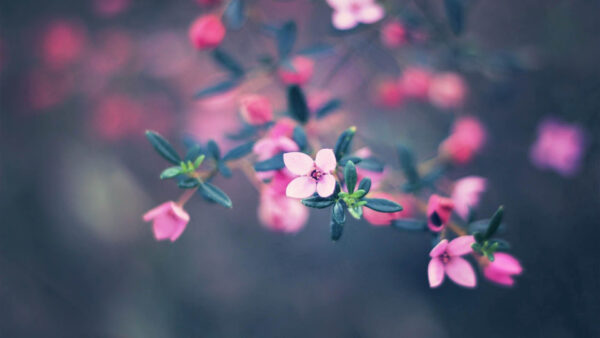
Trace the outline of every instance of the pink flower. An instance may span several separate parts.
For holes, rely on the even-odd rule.
[[[467,220],[470,210],[476,207],[479,203],[481,195],[486,189],[487,182],[485,178],[476,176],[468,176],[456,181],[453,190],[451,197],[454,204],[454,211],[462,218]]]
[[[121,13],[125,11],[129,8],[131,4],[131,0],[94,0],[93,5],[95,12],[100,15],[106,17],[112,17]]]
[[[271,137],[279,137],[283,136],[290,137],[293,135],[293,131],[297,124],[295,121],[287,117],[283,117],[285,118],[278,119],[274,126],[269,130],[268,135]]]
[[[401,90],[396,81],[388,80],[383,80],[377,85],[376,90],[376,102],[384,107],[391,108],[397,107],[403,102],[404,98],[404,94]]]
[[[399,80],[399,89],[403,92],[405,96],[410,97],[416,98],[423,99],[427,97],[432,75],[429,71],[423,68],[415,67],[407,67],[404,71]]]
[[[288,198],[285,194],[280,191],[280,184],[279,180],[290,182],[289,178],[284,180],[282,174],[276,174],[271,184],[261,191],[261,195],[258,210],[259,219],[264,226],[272,230],[288,233],[294,233],[303,228],[307,221],[309,216],[309,212],[307,208],[296,200]]]
[[[189,32],[189,37],[193,45],[199,50],[206,49],[215,48],[221,43],[225,36],[226,30],[221,20],[217,15],[210,14],[199,17],[195,20],[190,27]]]
[[[383,18],[385,14],[383,7],[381,6],[373,0],[327,0],[327,3],[331,6],[334,11],[332,15],[332,22],[334,27],[340,30],[345,30],[352,29],[360,23],[369,24],[375,23]]]
[[[337,163],[334,153],[332,149],[321,149],[317,154],[314,162],[310,156],[300,152],[292,152],[284,154],[284,162],[287,169],[294,174],[299,176],[292,180],[288,185],[286,191],[286,196],[294,198],[306,198],[312,196],[316,191],[320,197],[327,197],[333,194],[336,184],[336,180],[332,173],[335,170]]]
[[[153,230],[156,240],[163,240],[168,239],[173,242],[183,233],[190,218],[187,212],[183,208],[172,201],[168,201],[147,212],[143,217],[144,221],[148,222],[153,221]]]
[[[465,287],[472,288],[476,286],[476,277],[473,268],[468,261],[461,257],[461,256],[472,252],[471,246],[475,241],[473,236],[462,236],[456,238],[449,242],[446,238],[441,241],[431,250],[430,255],[431,259],[428,268],[428,276],[430,287],[435,288],[441,285],[446,275],[457,284]]]
[[[440,152],[442,156],[450,159],[456,164],[464,164],[470,161],[475,154],[479,152],[485,143],[487,137],[485,129],[479,120],[473,117],[463,117],[455,121],[451,134],[440,146]]]
[[[448,109],[460,107],[463,103],[467,92],[467,88],[465,83],[461,76],[455,73],[442,73],[433,77],[429,88],[428,95],[431,103],[436,106],[443,109]]]
[[[259,95],[246,95],[240,99],[240,112],[242,117],[245,121],[251,125],[261,125],[266,123],[272,120],[273,116],[273,110],[270,101],[266,97]]]
[[[381,192],[375,192],[368,195],[369,198],[381,198],[390,200],[402,205],[403,209],[402,211],[393,213],[386,213],[378,212],[368,208],[363,208],[363,216],[366,221],[375,226],[389,226],[393,220],[412,217],[415,213],[415,203],[413,197],[406,195],[392,194]]]
[[[394,48],[399,47],[403,45],[407,42],[407,33],[405,28],[401,22],[395,20],[387,23],[382,28],[380,37],[382,42],[386,47],[390,48]]]
[[[302,56],[295,56],[291,61],[291,68],[283,66],[279,68],[278,74],[282,82],[289,85],[302,85],[308,82],[313,75],[314,67],[314,62],[312,59]]]
[[[513,275],[518,275],[522,273],[523,269],[518,260],[507,253],[498,252],[494,254],[494,261],[489,263],[483,270],[483,273],[486,278],[496,283],[507,286],[512,286],[514,283]]]
[[[429,197],[427,208],[427,212],[428,226],[431,231],[435,232],[439,232],[443,230],[448,222],[450,218],[454,205],[453,201],[451,199],[437,195],[438,194],[434,194]]]
[[[42,37],[41,45],[42,57],[43,61],[48,65],[54,68],[61,68],[74,63],[81,57],[84,51],[87,38],[85,28],[77,23],[64,20],[58,20],[49,24]]]
[[[579,126],[569,124],[550,118],[543,121],[538,128],[538,136],[536,141],[532,146],[530,152],[530,158],[533,164],[539,168],[544,169],[552,169],[562,175],[567,177],[576,174],[579,170],[583,154],[584,142],[584,134],[582,130]]]

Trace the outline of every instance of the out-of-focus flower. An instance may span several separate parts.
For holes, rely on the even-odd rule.
[[[509,286],[514,285],[514,281],[513,276],[521,274],[523,270],[522,266],[516,258],[509,254],[500,252],[494,253],[494,261],[485,266],[483,270],[483,275],[489,280],[502,285]]]
[[[415,205],[414,198],[408,195],[392,194],[381,192],[375,192],[368,195],[369,198],[381,198],[393,201],[399,204],[403,207],[403,211],[392,213],[384,213],[375,211],[369,208],[363,208],[363,216],[366,221],[375,226],[389,226],[393,220],[404,218],[409,218],[415,216]]]
[[[450,219],[451,214],[454,207],[454,203],[451,199],[437,195],[438,194],[434,194],[429,197],[427,208],[427,212],[428,226],[431,231],[435,232],[439,232],[444,229]]]
[[[226,29],[221,20],[217,15],[209,14],[200,17],[195,20],[190,27],[189,32],[189,36],[190,40],[195,47],[200,50],[214,48],[220,44],[224,38],[226,33]]]
[[[333,25],[336,29],[345,30],[352,29],[360,23],[369,24],[375,23],[383,18],[385,14],[384,8],[374,0],[327,0],[327,3],[333,8],[332,21]]]
[[[97,132],[99,136],[107,140],[114,141],[120,139],[141,129],[141,121],[145,110],[140,102],[124,94],[111,94],[101,99],[98,103],[94,110],[94,116],[92,120],[93,128]]]
[[[477,118],[471,117],[463,117],[456,120],[454,124],[450,136],[440,144],[440,155],[451,160],[456,164],[465,164],[471,160],[475,154],[479,152],[484,145],[487,137],[486,132],[482,124]]]
[[[152,209],[142,216],[145,222],[153,222],[153,231],[156,240],[164,240],[168,239],[172,242],[178,239],[185,229],[190,219],[189,215],[183,208],[172,201],[168,201]]]
[[[95,44],[93,53],[88,57],[91,70],[98,74],[107,75],[112,75],[127,64],[131,58],[134,52],[133,39],[126,31],[118,30],[110,30],[102,33],[98,43]]]
[[[27,75],[26,82],[26,93],[25,97],[29,106],[35,110],[49,109],[61,103],[74,91],[75,85],[75,79],[72,73],[68,72],[53,72],[43,69],[34,69]]]
[[[395,48],[399,47],[403,45],[407,42],[407,33],[406,29],[402,23],[397,20],[392,20],[394,21],[387,22],[382,28],[380,37],[383,44],[384,45],[389,48]]]
[[[264,161],[278,154],[289,152],[298,151],[299,149],[296,143],[290,138],[286,136],[273,136],[269,135],[256,142],[253,148],[253,151],[257,156],[258,161]],[[261,180],[265,181],[271,179],[279,171],[264,171],[256,172],[257,177]]]
[[[280,78],[283,83],[290,85],[302,85],[308,82],[312,77],[314,69],[314,61],[308,57],[300,56],[295,56],[290,62],[290,66],[280,66],[278,73]]]
[[[429,99],[432,104],[443,109],[448,109],[460,107],[463,103],[467,92],[467,88],[465,83],[461,76],[455,73],[442,73],[434,76],[431,81],[428,93]]]
[[[565,123],[552,118],[548,118],[539,125],[537,139],[530,149],[530,158],[533,164],[539,168],[544,169],[551,169],[562,175],[567,177],[572,176],[578,172],[583,154],[585,139],[583,131],[579,126]]]
[[[432,76],[431,72],[423,68],[417,67],[407,67],[403,72],[399,80],[399,87],[403,94],[407,97],[423,99],[427,97]]]
[[[446,275],[457,284],[466,287],[471,288],[475,287],[477,283],[475,273],[470,263],[460,256],[473,252],[471,246],[475,241],[473,236],[460,236],[449,242],[445,238],[441,241],[431,250],[430,255],[431,259],[428,268],[428,274],[429,284],[432,289],[441,285]]]
[[[266,123],[272,120],[273,116],[273,111],[271,103],[267,97],[259,95],[246,95],[240,99],[240,112],[242,117],[248,124],[253,125],[261,125]]]
[[[487,182],[485,178],[477,176],[468,176],[456,181],[453,190],[451,197],[454,204],[454,210],[462,219],[467,219],[470,210],[476,207],[479,203],[481,195],[486,190]]]
[[[331,174],[336,167],[337,163],[334,153],[332,149],[321,149],[317,154],[314,162],[311,157],[306,154],[299,152],[284,153],[284,162],[287,169],[294,174],[299,176],[292,180],[288,185],[286,191],[286,196],[294,198],[306,198],[312,196],[316,191],[320,197],[329,197],[334,191],[336,182],[335,177]]]
[[[371,190],[376,191],[379,187],[381,182],[384,178],[386,174],[386,168],[383,172],[371,171],[363,168],[359,166],[356,166],[357,176],[357,181],[360,182],[363,178],[367,177],[371,179]],[[367,147],[363,147],[356,151],[353,155],[365,159],[373,156],[372,155],[371,150]]]
[[[80,59],[84,50],[87,38],[85,29],[80,24],[66,20],[57,20],[50,23],[42,34],[41,47],[42,59],[45,64],[53,68],[62,68],[72,64]]]
[[[380,105],[387,108],[391,108],[398,107],[403,101],[404,95],[396,81],[390,80],[384,80],[379,82],[376,88],[376,93],[375,91],[376,98],[376,102]]]
[[[292,174],[284,169],[276,172],[270,184],[262,190],[258,210],[259,219],[264,226],[275,231],[280,231],[288,233],[294,233],[300,230],[307,222],[309,215],[308,209],[296,200],[289,198],[285,195],[286,188],[293,178]]]
[[[131,4],[131,0],[93,0],[93,8],[96,13],[101,16],[108,17],[113,17],[119,14],[125,12],[129,8]]]

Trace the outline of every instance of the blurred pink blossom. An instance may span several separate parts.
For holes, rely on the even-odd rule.
[[[357,182],[360,182],[363,178],[367,177],[371,179],[371,190],[377,190],[384,178],[386,173],[386,169],[384,167],[384,171],[379,172],[375,171],[370,171],[359,166],[356,166],[357,176]],[[354,152],[354,156],[357,156],[364,159],[368,158],[373,156],[372,155],[371,151],[368,147],[364,147]]]
[[[431,72],[426,69],[414,66],[406,68],[403,72],[399,80],[399,89],[403,92],[405,96],[415,98],[424,99],[427,97],[432,76]]]
[[[384,24],[381,30],[380,38],[384,46],[391,48],[396,48],[406,44],[407,40],[407,32],[405,27],[400,21],[396,20],[392,20]]]
[[[441,156],[449,159],[456,164],[466,164],[479,152],[486,142],[487,137],[487,133],[481,122],[476,117],[461,117],[455,121],[451,133],[447,139],[440,144],[440,152]]]
[[[225,36],[226,30],[219,16],[210,14],[199,17],[195,20],[190,27],[189,32],[189,39],[196,48],[201,50],[215,48],[221,43]]]
[[[414,217],[416,212],[416,207],[414,199],[412,196],[397,194],[393,194],[382,192],[373,192],[368,195],[369,198],[381,198],[393,201],[399,204],[403,207],[403,211],[392,213],[384,213],[375,211],[369,208],[363,208],[363,216],[366,221],[375,226],[386,226],[390,225],[392,221],[397,219]]]
[[[384,107],[389,108],[394,108],[399,106],[403,102],[404,98],[404,94],[401,90],[396,81],[391,80],[383,80],[379,82],[376,88],[375,96],[376,103]]]
[[[83,53],[87,42],[86,29],[80,24],[68,20],[58,19],[48,24],[42,33],[41,40],[41,53],[42,59],[47,66],[54,68],[61,68],[70,65],[79,60]]]
[[[92,122],[93,127],[99,136],[110,141],[115,141],[134,133],[142,129],[142,119],[145,110],[142,104],[138,101],[124,94],[111,94],[102,98],[97,104],[94,110],[94,114]]]
[[[327,3],[333,8],[332,21],[334,27],[340,30],[345,30],[352,29],[360,23],[369,24],[375,23],[383,18],[385,14],[384,8],[374,0],[327,0]]]
[[[428,226],[431,231],[435,232],[439,232],[443,230],[446,226],[450,219],[450,217],[454,207],[454,204],[452,200],[448,198],[440,196],[436,194],[432,194],[428,201],[427,210],[427,214]]]
[[[457,284],[465,287],[472,288],[477,285],[476,276],[474,270],[470,263],[460,256],[473,252],[471,246],[475,241],[473,236],[462,236],[456,238],[449,242],[446,238],[441,241],[431,250],[430,255],[431,259],[428,268],[428,276],[430,287],[435,288],[441,285],[446,275]]]
[[[549,118],[541,123],[538,128],[538,136],[530,151],[530,158],[533,164],[539,168],[544,169],[552,169],[562,175],[567,177],[572,176],[579,171],[584,148],[584,135],[583,131],[579,126],[565,123],[555,119]]]
[[[314,162],[311,157],[304,153],[298,152],[290,152],[284,154],[284,162],[287,169],[294,174],[298,176],[289,183],[286,190],[286,196],[294,198],[306,198],[311,196],[316,192],[322,197],[327,197],[333,194],[336,184],[336,180],[332,173],[336,168],[337,162],[332,149],[321,149],[317,154]]]
[[[494,261],[485,266],[483,270],[483,275],[489,280],[501,285],[510,286],[514,285],[513,275],[518,275],[522,273],[523,269],[518,260],[508,253],[496,252],[494,255]]]
[[[294,233],[300,230],[307,222],[309,215],[309,210],[298,201],[287,197],[285,193],[286,186],[292,181],[293,175],[286,170],[280,170],[274,175],[272,182],[262,190],[258,210],[259,219],[264,226],[275,231],[280,231],[288,233]]]
[[[156,240],[164,240],[168,239],[172,242],[178,239],[185,229],[190,219],[189,215],[183,208],[172,201],[168,201],[152,209],[142,216],[145,222],[153,222],[153,231]]]
[[[312,78],[314,69],[314,61],[308,57],[300,56],[295,56],[290,62],[291,67],[281,66],[280,65],[278,73],[282,82],[289,85],[304,85]]]
[[[466,220],[468,217],[470,210],[478,206],[481,196],[486,189],[487,182],[485,178],[477,176],[468,176],[456,181],[452,193],[451,198],[454,204],[454,211],[462,218]]]
[[[26,93],[25,97],[30,108],[37,110],[42,110],[51,108],[65,101],[68,96],[73,93],[75,86],[75,78],[73,73],[69,72],[53,72],[46,69],[33,69],[26,77]]]
[[[252,94],[246,95],[240,98],[240,113],[242,117],[248,124],[253,125],[262,125],[272,120],[273,116],[273,109],[271,103],[267,97],[261,95]]]
[[[112,75],[126,65],[131,59],[135,51],[132,38],[127,31],[121,30],[110,30],[102,32],[88,58],[90,69],[96,73],[104,75]]]
[[[131,0],[93,0],[93,8],[96,13],[101,16],[106,17],[113,17],[117,15],[126,11],[131,5]]]
[[[462,77],[455,73],[448,72],[435,75],[431,80],[431,81],[428,93],[429,99],[432,104],[443,109],[448,109],[460,107],[464,102],[467,92],[467,87]]]

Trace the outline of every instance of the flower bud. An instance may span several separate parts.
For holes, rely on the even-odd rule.
[[[199,17],[195,20],[190,27],[189,32],[189,36],[190,40],[195,47],[200,50],[214,48],[220,44],[224,38],[226,33],[226,29],[218,16],[210,14]]]
[[[309,58],[301,56],[295,56],[291,61],[291,67],[287,67],[283,66],[278,69],[279,76],[282,82],[289,85],[302,85],[308,82],[311,78],[313,74],[314,66],[314,61]]]
[[[466,84],[460,75],[453,73],[443,73],[433,77],[429,89],[428,93],[430,101],[433,105],[443,109],[448,109],[460,107],[463,103],[467,92]]]
[[[423,99],[427,97],[432,75],[428,70],[418,67],[407,67],[404,71],[402,75],[399,80],[399,84],[400,90],[408,97]]]
[[[246,95],[240,99],[240,112],[242,117],[248,124],[253,125],[262,125],[272,120],[273,116],[273,111],[272,106],[270,102],[266,97],[259,95]]]
[[[435,232],[439,232],[443,230],[449,221],[454,205],[453,201],[451,199],[437,195],[438,194],[434,194],[430,196],[427,207],[427,212],[428,226],[431,231]]]
[[[156,240],[164,240],[168,239],[173,242],[182,234],[185,229],[190,218],[188,213],[183,208],[172,201],[168,201],[147,212],[143,217],[144,221],[148,222],[153,221],[153,230]]]
[[[382,29],[380,37],[383,44],[384,45],[389,48],[394,48],[399,47],[403,45],[407,42],[407,33],[405,28],[400,21],[392,21],[385,24]]]

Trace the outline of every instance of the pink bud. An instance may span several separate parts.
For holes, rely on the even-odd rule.
[[[258,212],[259,219],[264,226],[272,230],[288,233],[294,233],[299,231],[307,222],[309,214],[308,209],[298,201],[285,196],[285,188],[283,194],[279,189],[272,188],[269,186],[262,190]]]
[[[427,207],[428,226],[431,231],[435,232],[439,232],[443,230],[449,221],[454,205],[453,201],[451,199],[437,195],[438,194],[434,194],[430,196]]]
[[[83,53],[86,41],[86,35],[85,30],[81,25],[65,20],[58,20],[49,24],[42,36],[41,47],[43,61],[49,66],[55,68],[61,68],[76,62],[80,58]]]
[[[487,138],[486,131],[481,123],[477,118],[471,117],[463,117],[455,121],[451,134],[440,146],[440,153],[442,157],[448,158],[456,164],[464,164],[469,162],[481,149],[485,143]]]
[[[428,93],[431,103],[436,106],[443,109],[448,109],[460,107],[463,103],[467,92],[466,84],[459,74],[447,72],[449,73],[444,73],[434,76],[431,82]]]
[[[386,213],[378,212],[368,208],[363,208],[363,216],[366,221],[376,226],[389,226],[393,220],[412,217],[415,213],[415,203],[413,198],[409,196],[396,194],[392,194],[381,192],[375,192],[368,195],[369,198],[381,198],[390,200],[402,205],[403,209],[402,211],[393,213]]]
[[[404,71],[402,75],[399,80],[399,86],[402,92],[408,97],[423,99],[427,97],[432,75],[431,76],[431,72],[423,68],[415,67],[407,67]]]
[[[281,66],[278,72],[282,82],[289,85],[303,85],[309,81],[313,74],[314,66],[314,62],[312,59],[302,56],[295,56],[291,61],[291,67]]]
[[[240,99],[240,112],[242,117],[245,121],[251,125],[261,125],[271,121],[273,117],[273,113],[272,108],[270,101],[266,97],[259,95],[246,95]]]
[[[210,14],[199,17],[195,20],[190,27],[189,32],[189,37],[193,45],[200,50],[214,48],[220,44],[224,38],[226,33],[226,30],[221,20],[217,15]]]
[[[403,45],[407,42],[407,33],[405,28],[400,21],[392,21],[385,24],[382,29],[380,37],[382,42],[386,47],[390,48],[394,48],[399,47]]]
[[[485,266],[483,270],[484,276],[491,281],[501,285],[508,286],[514,285],[514,280],[512,276],[522,274],[523,269],[518,260],[509,254],[500,252],[494,253],[494,261]]]
[[[391,108],[398,107],[403,101],[404,95],[400,88],[395,81],[389,80],[384,80],[379,83],[376,88],[376,102],[380,105],[387,108]]]
[[[174,242],[184,231],[190,218],[188,213],[183,208],[172,201],[168,201],[147,212],[143,217],[144,221],[148,222],[153,221],[153,230],[156,240],[164,240],[168,239]]]

